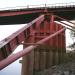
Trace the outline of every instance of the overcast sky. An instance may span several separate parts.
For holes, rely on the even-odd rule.
[[[11,7],[17,7],[21,6],[32,5],[44,4],[48,3],[46,4],[60,3],[65,3],[63,2],[67,3],[71,2],[75,2],[75,0],[0,0],[0,10],[3,9]],[[4,70],[0,71],[0,75],[20,75],[21,69],[20,71],[21,65],[20,63],[19,65],[19,61],[17,61],[15,62],[6,68]],[[0,40],[1,40],[6,37],[8,36],[20,28],[24,26],[25,25],[18,25],[20,26],[17,25],[15,26],[0,26]],[[22,45],[21,47],[17,50],[21,50],[22,49]],[[70,35],[68,34],[66,35],[69,35],[67,36],[70,41],[70,38],[68,37]],[[13,65],[16,64],[15,66]]]

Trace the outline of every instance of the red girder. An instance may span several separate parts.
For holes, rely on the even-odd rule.
[[[0,42],[0,60],[4,59],[5,58],[10,54],[11,54],[16,47],[20,44],[23,42],[21,41],[24,41],[27,37],[31,35],[30,31],[31,33],[31,27],[35,22],[39,20],[39,24],[40,23],[44,20],[44,15],[42,15],[40,16],[31,22],[27,24],[28,25],[24,27],[19,30],[11,35]],[[1,59],[1,57],[2,57],[2,58]]]
[[[54,26],[54,17],[57,18],[64,20],[66,20],[68,22],[72,23],[73,25],[73,23],[65,19],[55,15],[50,15],[52,16],[49,15],[51,19],[50,23],[45,21],[43,23],[44,18],[45,20],[44,15],[43,15],[39,17],[32,21],[33,22],[28,23],[28,25],[22,28],[10,36],[6,38],[0,42],[0,60],[4,59],[5,58],[10,54],[11,54],[16,47],[20,44],[23,42],[21,41],[23,41],[29,36],[30,36],[34,35],[36,39],[37,38],[41,39],[46,37],[47,36],[41,36],[43,35],[39,36],[41,35],[35,36],[34,33],[37,35],[39,33],[40,34],[44,34],[45,35],[45,33],[42,32],[46,32],[46,34],[50,34],[54,33],[55,31],[56,26],[58,29],[56,30],[59,30],[61,26],[59,27],[58,25],[58,28],[56,24]],[[32,29],[32,25],[36,25],[36,27],[37,29],[36,30],[38,31],[36,31]],[[40,24],[44,24],[44,29],[41,29],[39,26]],[[73,28],[75,27],[68,25],[69,26]],[[38,28],[39,27],[39,30]]]
[[[36,19],[26,25],[28,25],[20,29],[21,29],[14,33],[15,33],[4,39],[4,40],[1,41],[0,43],[0,60],[4,59],[4,58],[6,58],[8,55],[11,54],[18,45],[22,43],[22,41],[25,41],[25,40],[28,36],[32,36],[32,35],[35,36],[36,39],[39,38],[39,39],[45,38],[46,36],[43,36],[42,35],[40,36],[40,34],[44,34],[45,35],[45,33],[47,34],[49,34],[49,35],[55,32],[55,29],[57,27],[58,29],[56,29],[57,30],[61,29],[61,28],[58,28],[59,26],[57,27],[57,25],[56,24],[54,25],[54,15],[51,16],[51,21],[50,22],[47,22],[45,21],[43,22],[44,19],[44,15],[43,15],[35,19]],[[44,29],[42,29],[39,27],[40,24],[44,24]],[[36,25],[36,31],[34,29],[32,29],[32,27],[33,25]],[[39,35],[38,36],[36,36],[39,33]],[[34,32],[36,35],[34,35]],[[54,45],[51,43],[52,45]],[[45,33],[42,32],[45,32]],[[51,24],[49,25],[49,24]],[[41,30],[39,31],[39,30]],[[49,15],[50,16],[50,15]],[[59,18],[59,17],[58,18]],[[61,18],[60,19],[61,19]],[[61,27],[61,26],[60,26]],[[39,29],[38,29],[39,28]],[[38,31],[38,32],[37,31]],[[30,41],[30,40],[29,41]]]
[[[66,28],[62,28],[62,29],[53,34],[50,35],[43,39],[39,41],[34,45],[29,46],[23,50],[19,52],[8,57],[2,61],[0,63],[0,70],[7,66],[13,62],[21,57],[26,55],[30,52],[39,45],[37,44],[41,44],[40,45],[52,38],[64,31]]]
[[[21,57],[25,54],[29,53],[33,48],[37,47],[38,44],[44,44],[42,43],[46,42],[46,44],[56,47],[65,48],[65,41],[62,40],[65,40],[64,34],[65,36],[65,29],[67,28],[62,28],[64,27],[58,24],[54,23],[54,19],[55,19],[54,15],[50,15],[48,14],[46,15],[42,15],[37,18],[31,22],[27,24],[28,25],[24,27],[19,30],[15,33],[5,39],[0,42],[0,60],[2,60],[0,63],[0,69],[4,68],[5,67],[16,60]],[[36,44],[34,45],[29,46],[22,51],[21,51],[18,53],[17,53],[14,55],[9,56],[20,43],[21,45],[23,41],[26,43],[31,43],[35,44],[34,43]],[[50,39],[52,40],[49,40]],[[8,56],[10,57],[7,57]]]
[[[40,13],[41,11],[41,13],[45,11],[43,10],[39,9],[41,10],[33,10],[21,11],[4,11],[2,12],[1,10],[0,15],[0,17],[7,16],[13,16],[18,15],[29,14],[36,13]]]

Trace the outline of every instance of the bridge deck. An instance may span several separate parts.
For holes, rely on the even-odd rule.
[[[45,12],[52,13],[58,15],[62,17],[66,17],[65,18],[70,20],[75,18],[74,14],[75,16],[75,3],[68,3],[62,4],[64,3],[58,4],[60,3],[56,4],[48,4],[36,5],[32,5],[23,7],[9,8],[8,7],[5,11],[4,9],[0,10],[0,25],[7,24],[20,24],[27,23],[31,21],[37,17],[41,14],[47,13]]]

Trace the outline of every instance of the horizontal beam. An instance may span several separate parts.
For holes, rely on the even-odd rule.
[[[42,44],[32,43],[21,43],[24,45],[40,45]]]
[[[55,15],[54,14],[55,17],[67,22],[73,24],[73,25],[75,24],[70,21],[59,16]],[[67,25],[67,26],[75,28],[75,27],[71,26],[72,25]]]
[[[0,17],[10,16],[21,15],[26,14],[39,13],[41,12],[42,14],[43,10],[39,9],[41,10],[35,9],[37,10],[29,10],[25,11],[27,10],[23,11],[25,10],[21,11],[10,11],[8,12],[9,11],[2,12],[1,10],[0,14]]]
[[[69,24],[67,24],[63,22],[59,21],[57,22],[62,23],[61,26],[62,24],[66,25],[66,26],[64,26],[68,29],[73,31],[74,33],[75,31],[75,27],[71,26],[68,25]],[[67,26],[70,26],[69,27],[66,27]],[[72,27],[70,28],[69,28],[70,27]]]
[[[21,57],[26,55],[32,51],[32,50],[38,46],[39,45],[31,45],[29,46],[23,50],[15,54],[8,57],[0,62],[0,70],[1,70],[7,66],[15,61]],[[53,34],[52,34],[41,40],[36,43],[37,44],[42,44],[52,38],[64,31],[66,28],[62,28],[62,29]]]

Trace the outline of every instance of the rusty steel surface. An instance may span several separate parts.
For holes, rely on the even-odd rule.
[[[45,43],[43,43],[43,45],[41,45],[34,49],[32,52],[29,53],[29,54],[23,57],[23,59],[22,59],[22,75],[29,75],[32,74],[33,75],[33,73],[46,69],[52,66],[52,65],[59,64],[63,61],[62,55],[64,57],[66,51],[65,49],[66,47],[65,47],[66,45],[65,45],[65,30],[59,34],[58,35],[54,36],[50,40],[48,40],[48,36],[53,34],[64,28],[64,26],[61,25],[61,24],[58,24],[54,22],[55,21],[55,16],[53,14],[50,14],[48,13],[48,14],[46,14],[44,17],[45,19],[39,24],[39,21],[35,23],[32,27],[32,33],[33,33],[33,36],[29,37],[28,39],[26,39],[25,43],[35,43],[39,41],[41,43],[40,40],[42,40],[42,42],[45,42]],[[26,47],[26,44],[24,45],[24,49]],[[44,39],[45,37],[47,37],[46,39]],[[34,33],[33,31],[35,31]],[[43,38],[44,40],[42,40]],[[28,44],[27,46],[29,46]],[[27,65],[25,65],[26,63]],[[41,47],[43,47],[41,48]],[[39,43],[38,43],[39,44]],[[47,47],[46,46],[47,46]],[[43,64],[42,63],[43,63]],[[34,75],[35,75],[35,74]]]
[[[27,24],[28,25],[24,27],[19,30],[8,37],[1,41],[0,42],[0,60],[4,59],[5,58],[14,51],[14,50],[18,45],[22,43],[22,41],[24,41],[29,35],[30,37],[31,27],[35,22],[39,20],[39,24],[44,18],[44,15],[42,15],[40,16],[31,22]],[[40,19],[41,19],[41,20],[40,21]]]
[[[66,47],[65,42],[65,30],[66,28],[60,24],[58,24],[54,22],[55,20],[55,16],[52,14],[50,14],[46,12],[44,15],[40,15],[39,17],[32,21],[33,22],[28,23],[28,25],[22,28],[15,33],[1,41],[0,44],[0,61],[1,59],[0,64],[0,69],[1,69],[7,66],[19,58],[25,55],[27,55],[31,50],[32,52],[32,49],[36,48],[38,45],[43,44],[50,45],[52,47],[57,48],[59,48],[56,50],[57,52],[60,56],[60,60],[64,51],[65,54],[65,47],[66,49],[65,45]],[[13,55],[10,55],[19,44],[24,44],[24,46],[28,47],[24,49],[24,50],[17,53]],[[50,60],[53,61],[57,61],[55,60],[54,60],[55,58],[54,57],[53,55],[54,53],[51,54],[50,52],[51,57],[52,57]],[[34,67],[35,69],[35,71],[37,67],[36,66]],[[42,67],[43,66],[40,66],[40,70]],[[59,50],[57,50],[60,49],[60,53],[59,54]],[[52,60],[51,60],[53,57],[54,58],[54,59]],[[52,65],[50,64],[46,66]],[[35,64],[36,65],[37,61]],[[23,42],[25,43],[22,43]],[[61,60],[60,61],[61,63]]]
[[[0,63],[0,70],[7,66],[16,60],[23,56],[24,56],[30,52],[39,45],[32,45],[30,46],[29,46],[23,50],[19,52],[8,57],[2,61]],[[57,36],[59,34],[65,30],[67,28],[62,28],[62,29],[53,34],[52,34],[41,40],[36,43],[37,44],[42,44],[53,37]]]

